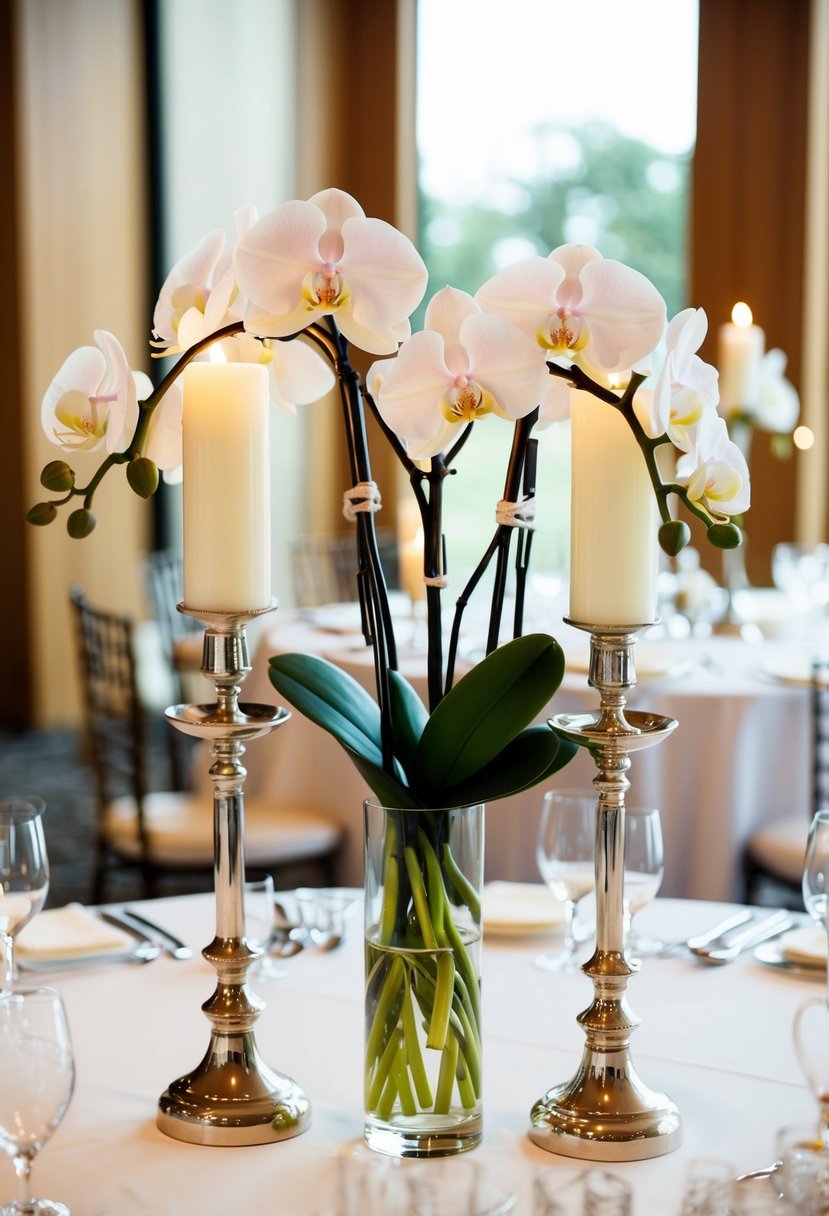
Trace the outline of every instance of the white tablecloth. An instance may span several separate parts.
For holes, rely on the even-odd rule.
[[[756,827],[793,810],[802,811],[804,846],[810,813],[811,732],[808,688],[769,678],[764,666],[789,655],[790,644],[749,644],[731,636],[683,641],[639,641],[635,651],[640,677],[629,705],[678,720],[680,726],[667,741],[632,757],[628,805],[653,805],[661,810],[665,850],[664,896],[738,900],[742,894],[739,863],[744,842]],[[341,861],[341,881],[358,885],[362,882],[361,805],[369,790],[344,752],[325,732],[297,714],[274,734],[250,745],[244,761],[249,774],[246,792],[326,809],[350,829]],[[332,659],[373,690],[372,656],[358,637],[325,630],[296,614],[284,613],[260,633],[251,673],[243,688],[243,700],[271,704],[281,700],[267,678],[267,659],[276,652],[307,651]],[[487,811],[486,878],[537,881],[534,842],[543,793],[540,788],[491,805]],[[548,630],[561,641],[568,656],[568,671],[549,712],[583,712],[597,709],[599,695],[588,687],[583,667],[588,645],[586,636],[553,621]],[[587,752],[582,752],[555,777],[555,785],[589,787],[597,771]],[[425,659],[421,652],[401,651],[401,670],[425,696]],[[207,759],[198,768],[198,778],[207,791]]]
[[[51,976],[66,1002],[77,1058],[77,1091],[63,1123],[34,1163],[35,1193],[67,1202],[76,1216],[273,1216],[312,1216],[329,1206],[337,1154],[361,1136],[362,938],[359,918],[353,921],[345,944],[335,952],[307,951],[285,962],[286,978],[255,986],[268,1004],[255,1030],[266,1063],[297,1078],[313,1105],[312,1127],[300,1137],[274,1145],[236,1149],[187,1145],[165,1137],[154,1126],[157,1097],[171,1080],[195,1067],[207,1047],[209,1027],[199,1008],[215,987],[215,974],[198,953],[188,963],[162,958],[146,966],[100,965]],[[797,1067],[791,1041],[792,1016],[801,1000],[826,992],[823,984],[766,967],[749,956],[718,969],[687,959],[647,959],[628,987],[629,1002],[642,1021],[633,1038],[633,1057],[642,1080],[669,1093],[683,1114],[684,1144],[671,1155],[650,1161],[607,1165],[635,1187],[634,1216],[677,1216],[687,1167],[694,1156],[725,1157],[741,1172],[772,1161],[774,1133],[780,1125],[812,1119],[817,1107]],[[526,1137],[529,1107],[552,1085],[569,1079],[579,1062],[584,1040],[574,1016],[591,1002],[592,987],[581,973],[554,975],[534,967],[533,960],[553,939],[488,938],[483,953],[484,1139],[476,1157],[519,1194],[515,1216],[531,1216],[531,1180],[541,1169],[573,1169],[575,1162],[543,1152]],[[200,949],[213,936],[214,920],[210,896],[155,901],[143,909]],[[679,939],[710,926],[727,909],[703,903],[661,900],[642,913],[643,927]],[[15,1194],[11,1161],[0,1163],[0,1201]],[[428,1168],[429,1163],[412,1162],[402,1168]]]

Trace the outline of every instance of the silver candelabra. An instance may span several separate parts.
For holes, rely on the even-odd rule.
[[[630,1053],[630,1035],[639,1022],[626,1003],[625,992],[629,978],[637,972],[639,965],[627,959],[624,946],[624,801],[631,753],[662,742],[677,726],[677,721],[645,712],[625,711],[626,692],[636,684],[632,650],[638,634],[646,625],[611,627],[567,621],[590,634],[589,684],[600,692],[600,707],[597,713],[557,715],[550,723],[559,733],[590,750],[599,771],[594,783],[598,790],[595,857],[596,945],[592,958],[581,968],[594,984],[594,1003],[577,1017],[587,1037],[580,1067],[569,1082],[552,1088],[532,1106],[529,1137],[544,1149],[567,1156],[600,1161],[647,1159],[673,1151],[682,1141],[681,1119],[674,1103],[665,1095],[646,1086],[637,1076]]]
[[[202,612],[180,604],[178,611],[206,622],[201,673],[216,686],[216,703],[209,705],[175,705],[164,716],[180,731],[212,743],[214,862],[216,906],[216,937],[201,953],[217,972],[218,982],[214,994],[202,1007],[212,1027],[207,1053],[195,1070],[171,1083],[159,1099],[157,1124],[162,1132],[178,1140],[209,1145],[252,1145],[282,1140],[302,1133],[310,1125],[310,1103],[295,1081],[268,1068],[258,1054],[252,1027],[265,1006],[246,986],[246,972],[261,951],[246,941],[244,917],[244,785],[246,771],[241,762],[245,743],[271,732],[290,718],[287,710],[266,705],[239,703],[240,685],[250,671],[245,624],[270,608],[242,613]]]

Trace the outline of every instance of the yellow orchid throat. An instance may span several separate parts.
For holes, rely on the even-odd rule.
[[[341,308],[346,302],[350,295],[342,276],[332,265],[327,264],[320,269],[310,272],[304,277],[302,287],[302,298],[314,310],[323,309],[327,312],[333,312]]]
[[[105,436],[107,428],[107,411],[98,409],[99,404],[115,401],[116,395],[86,397],[80,390],[72,390],[62,395],[54,410],[55,421],[63,425],[65,430],[52,429],[55,437],[62,445],[81,448],[94,445]]]
[[[589,341],[589,327],[584,319],[574,316],[569,309],[559,308],[556,314],[550,316],[546,324],[540,326],[537,332],[537,339],[540,346],[551,351],[556,357],[583,350]]]
[[[446,420],[453,423],[471,422],[493,411],[495,404],[494,398],[490,394],[474,381],[470,381],[464,376],[460,376],[455,379],[453,386],[442,397],[440,403],[441,412]]]

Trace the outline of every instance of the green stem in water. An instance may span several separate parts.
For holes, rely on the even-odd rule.
[[[434,1113],[447,1114],[450,1109],[459,1052],[459,1045],[456,1037],[451,1035],[442,1054],[434,1106]]]
[[[428,950],[437,950],[437,943],[429,914],[429,907],[422,875],[414,846],[408,845],[404,849],[404,857],[417,919],[424,946]]]
[[[431,1107],[433,1099],[419,1043],[416,1023],[410,991],[407,984],[404,994],[402,1009],[402,1021],[404,1040],[408,1061],[419,1103],[422,1108]]]

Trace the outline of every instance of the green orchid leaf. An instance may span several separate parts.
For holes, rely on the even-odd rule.
[[[417,771],[416,757],[418,744],[429,717],[428,712],[418,693],[399,671],[391,669],[389,673],[390,703],[395,755],[409,777],[410,783],[414,784]]]
[[[422,735],[417,751],[418,769],[427,775],[431,787],[437,791],[460,786],[481,770],[487,767],[512,739],[528,726],[549,701],[559,686],[564,672],[564,655],[557,642],[546,634],[530,634],[516,639],[498,648],[468,672],[442,700],[431,715]]]
[[[419,808],[422,804],[410,789],[402,781],[391,775],[380,765],[373,762],[358,752],[344,745],[358,771],[367,783],[378,802],[385,807]]]
[[[374,764],[382,766],[380,711],[374,700],[354,678],[327,660],[311,655],[289,653],[272,657],[269,662],[269,678],[274,687],[301,713],[330,733],[347,749]]]
[[[559,738],[549,726],[537,725],[528,728],[515,737],[490,763],[466,781],[446,792],[447,805],[466,805],[481,802],[491,802],[526,790],[547,779],[570,760],[577,750],[575,745]]]

